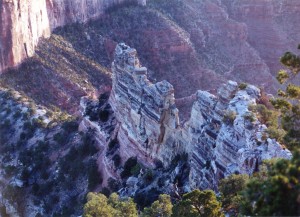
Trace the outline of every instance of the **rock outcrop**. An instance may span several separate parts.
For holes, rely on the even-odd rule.
[[[112,80],[113,85],[110,99],[110,103],[120,124],[120,128],[118,134],[118,139],[121,144],[121,155],[128,157],[138,155],[141,161],[153,165],[155,159],[158,159],[167,165],[178,152],[180,148],[175,139],[179,124],[178,110],[175,105],[174,90],[172,85],[166,81],[163,81],[153,84],[147,79],[147,68],[141,67],[138,59],[136,50],[124,44],[119,44],[116,49],[115,54],[115,59],[112,66],[113,73]]]
[[[37,1],[33,0],[1,0],[0,3],[0,55],[0,73],[9,67],[15,66],[22,62],[27,57],[32,56],[37,45],[40,37],[49,37],[51,32],[54,28],[75,22],[85,22],[90,19],[94,19],[100,16],[107,8],[131,0],[47,0],[41,0]],[[146,2],[137,1],[141,4],[145,4]]]
[[[248,85],[245,90],[240,90],[236,82],[230,81],[219,89],[216,96],[204,91],[198,91],[197,95],[197,99],[192,109],[191,119],[186,125],[189,144],[189,150],[191,163],[190,182],[191,187],[199,187],[202,189],[211,188],[215,189],[219,180],[233,173],[251,174],[257,170],[260,163],[264,160],[274,158],[291,158],[291,153],[279,144],[276,140],[268,138],[264,138],[267,127],[261,123],[256,117],[248,108],[250,105],[255,106],[257,101],[260,97],[260,91],[256,86]]]
[[[115,59],[112,66],[113,76],[113,85],[110,97],[110,103],[119,126],[118,137],[120,144],[120,153],[124,159],[136,155],[140,161],[150,166],[154,163],[156,159],[162,161],[165,166],[169,165],[171,161],[177,154],[188,153],[191,168],[189,185],[193,188],[209,189],[216,189],[220,179],[234,173],[251,174],[258,169],[259,164],[265,159],[276,158],[291,158],[291,153],[274,140],[265,136],[267,127],[260,122],[248,108],[251,104],[255,106],[261,95],[260,90],[254,86],[250,85],[241,90],[236,82],[230,81],[219,89],[217,95],[204,91],[198,91],[196,99],[192,108],[190,120],[181,126],[178,117],[178,110],[175,105],[174,92],[172,85],[165,81],[154,84],[147,79],[147,69],[141,66],[137,57],[136,50],[120,43],[115,50]]]

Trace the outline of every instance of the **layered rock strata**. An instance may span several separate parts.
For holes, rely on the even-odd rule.
[[[166,81],[162,81],[155,84],[151,83],[147,78],[147,68],[141,67],[138,59],[136,50],[131,48],[124,44],[119,44],[116,49],[115,54],[115,59],[112,65],[113,74],[112,79],[112,90],[110,98],[110,103],[114,111],[117,119],[120,123],[120,128],[118,134],[118,138],[121,144],[122,153],[128,157],[136,155],[144,162],[149,164],[153,164],[155,159],[160,159],[163,163],[168,164],[172,159],[182,148],[175,140],[179,125],[178,110],[175,105],[174,90],[173,86]]]
[[[255,106],[257,101],[260,97],[260,91],[256,86],[248,85],[245,90],[240,90],[236,82],[230,81],[219,89],[216,96],[204,91],[197,91],[197,99],[192,109],[191,118],[186,125],[187,133],[187,139],[189,143],[190,163],[191,161],[190,183],[191,187],[198,187],[202,189],[211,188],[216,188],[218,180],[235,173],[250,174],[258,170],[259,164],[264,160],[274,158],[291,158],[291,153],[280,145],[275,139],[265,138],[267,127],[261,123],[256,117],[248,108],[250,105]]]
[[[16,66],[27,57],[32,56],[37,45],[40,37],[49,37],[52,30],[57,27],[76,22],[84,22],[99,17],[109,7],[131,0],[37,0],[1,0],[0,3],[0,60],[0,73],[9,67]],[[137,0],[139,4],[145,5],[146,1]]]
[[[192,108],[190,120],[183,125],[179,125],[178,110],[175,105],[174,92],[172,85],[165,81],[154,84],[147,79],[147,69],[140,65],[136,50],[120,43],[115,50],[115,59],[112,65],[113,77],[113,85],[110,97],[110,103],[114,112],[119,125],[118,132],[118,139],[120,143],[120,152],[123,158],[128,158],[136,155],[140,161],[152,166],[156,159],[162,161],[165,166],[169,165],[171,161],[177,154],[188,153],[191,168],[189,182],[190,188],[215,189],[220,179],[234,173],[251,174],[258,169],[258,165],[265,159],[278,158],[291,158],[291,153],[274,140],[269,138],[265,139],[265,127],[248,108],[251,105],[255,105],[261,94],[259,89],[249,84],[245,89],[241,90],[236,82],[230,81],[219,89],[217,95],[204,91],[197,91],[196,100]]]

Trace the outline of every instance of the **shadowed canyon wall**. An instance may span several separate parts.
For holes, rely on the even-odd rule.
[[[75,22],[86,22],[87,20],[99,17],[108,8],[115,5],[130,0],[1,0],[0,3],[0,60],[0,72],[1,72],[10,67],[15,66],[22,62],[27,57],[32,56],[37,45],[40,37],[49,37],[54,28]]]

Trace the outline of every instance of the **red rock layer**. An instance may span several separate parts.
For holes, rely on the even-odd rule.
[[[0,73],[10,67],[15,66],[22,62],[27,56],[32,56],[40,37],[49,37],[52,29],[69,23],[78,22],[83,22],[99,16],[109,7],[123,2],[127,0],[38,0],[2,0],[0,4]]]

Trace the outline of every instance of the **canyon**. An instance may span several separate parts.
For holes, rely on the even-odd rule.
[[[173,85],[181,119],[187,121],[191,106],[190,97],[199,89],[215,92],[226,80],[234,80],[238,82],[248,82],[264,89],[273,95],[280,86],[274,77],[281,67],[278,58],[288,50],[293,51],[297,47],[299,35],[299,2],[294,0],[290,1],[281,0],[271,1],[228,1],[224,0],[200,1],[165,1],[157,0],[147,1],[146,7],[123,5],[128,1],[80,1],[81,4],[65,1],[41,1],[37,4],[32,4],[28,1],[22,1],[22,6],[16,1],[1,1],[0,71],[10,71],[0,75],[1,85],[25,92],[37,102],[47,106],[51,104],[75,114],[82,95],[95,95],[111,86],[111,72],[110,67],[115,46],[120,42],[125,42],[140,51],[140,60],[148,69],[150,81],[166,80]],[[48,97],[48,101],[37,96],[42,90]],[[43,76],[52,78],[43,82]],[[145,5],[146,1],[139,1],[140,5]],[[69,78],[77,77],[76,83]],[[11,70],[11,66],[21,66]],[[41,88],[46,82],[47,88]]]
[[[136,50],[124,44],[119,44],[116,48],[114,61],[112,65],[113,83],[109,101],[114,117],[114,126],[113,136],[109,136],[102,126],[86,117],[81,124],[81,130],[90,128],[94,129],[102,148],[108,147],[111,139],[116,138],[119,145],[118,151],[123,163],[131,157],[137,157],[138,161],[150,168],[155,169],[156,162],[161,162],[165,168],[169,168],[173,159],[178,155],[187,154],[190,167],[189,180],[185,185],[186,189],[213,189],[217,192],[219,180],[232,174],[240,173],[250,175],[258,170],[259,165],[265,160],[276,158],[282,158],[291,159],[292,153],[274,139],[269,138],[266,125],[262,124],[255,113],[248,108],[258,105],[262,95],[260,89],[251,85],[242,88],[235,82],[229,81],[220,88],[215,95],[205,91],[197,91],[191,111],[190,119],[184,123],[180,123],[179,112],[176,107],[173,86],[166,81],[154,83],[150,82],[147,77],[147,68],[141,66],[137,54]],[[105,168],[102,172],[107,180],[113,173],[113,178],[120,179],[107,155],[101,155],[98,161],[103,162],[100,168]]]
[[[173,198],[197,188],[218,190],[219,181],[232,174],[254,174],[263,161],[275,158],[291,159],[292,153],[269,134],[267,123],[262,120],[258,111],[252,108],[267,106],[267,102],[280,86],[275,77],[281,66],[278,58],[287,50],[294,51],[300,39],[300,2],[296,0],[175,0],[39,0],[0,0],[0,144],[0,191],[0,213],[24,216],[46,215],[69,216],[82,214],[82,205],[88,191],[116,192],[125,197],[129,196],[140,202],[142,207],[150,205],[162,193],[169,193]],[[127,169],[126,164],[135,161],[134,167]]]
[[[1,16],[0,27],[1,32],[0,39],[0,73],[10,67],[17,66],[26,58],[33,56],[36,47],[41,37],[48,38],[53,30],[58,27],[75,22],[85,22],[91,19],[95,19],[104,13],[107,8],[120,4],[127,0],[87,0],[83,1],[79,0],[43,0],[39,1],[29,0],[1,0],[0,5],[0,18]],[[142,1],[141,4],[145,4]]]

